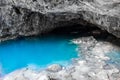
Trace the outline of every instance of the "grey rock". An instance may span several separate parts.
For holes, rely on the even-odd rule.
[[[18,37],[19,36],[24,36],[37,35],[46,32],[50,31],[55,28],[58,27],[62,27],[62,26],[78,24],[85,25],[93,24],[104,30],[106,30],[110,33],[120,38],[120,1],[118,0],[0,0],[0,40],[5,40]]]
[[[57,64],[53,64],[53,65],[48,66],[47,70],[50,71],[54,72],[58,72],[58,71],[62,70],[62,66]]]

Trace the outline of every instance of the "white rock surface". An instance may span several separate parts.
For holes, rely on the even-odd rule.
[[[58,72],[58,71],[62,70],[62,66],[58,64],[55,64],[48,66],[47,70],[50,71],[54,72]]]

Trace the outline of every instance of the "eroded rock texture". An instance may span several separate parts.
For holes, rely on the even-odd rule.
[[[87,24],[93,24],[97,26],[102,29],[106,30],[116,36],[120,38],[120,1],[118,0],[0,0],[0,36],[1,40],[4,39],[14,38],[20,36],[24,36],[35,35],[49,31],[57,27],[67,26],[77,24],[87,25],[90,26]]]

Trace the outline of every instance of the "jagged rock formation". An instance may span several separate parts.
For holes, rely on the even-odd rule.
[[[120,38],[120,1],[118,0],[0,0],[0,39],[3,40],[13,38],[20,36],[38,35],[38,34],[46,32],[51,30],[57,27],[67,26],[76,24],[87,25],[89,25],[88,26],[93,24],[97,26],[102,29],[106,30],[119,38]]]

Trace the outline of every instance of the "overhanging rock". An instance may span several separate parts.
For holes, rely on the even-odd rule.
[[[49,31],[57,27],[62,27],[67,25],[80,24],[84,25],[93,24],[104,30],[105,30],[119,38],[120,38],[120,1],[118,0],[1,0],[0,3],[0,35],[1,39],[8,39],[12,37],[24,36],[35,35]]]

